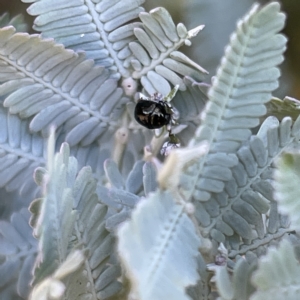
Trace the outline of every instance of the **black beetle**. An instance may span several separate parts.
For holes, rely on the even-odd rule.
[[[155,129],[160,128],[171,123],[172,115],[173,114],[171,105],[168,102],[160,100],[154,101],[156,100],[140,99],[136,105],[134,115],[137,122],[143,126],[149,129]]]
[[[155,93],[149,98],[141,94],[143,96],[138,101],[136,105],[134,115],[137,122],[143,126],[149,129],[157,129],[167,125],[167,129],[171,134],[171,124],[175,124],[178,117],[178,111],[171,106],[170,102],[175,96],[180,85],[176,85],[169,93],[168,95],[164,97],[160,93]]]

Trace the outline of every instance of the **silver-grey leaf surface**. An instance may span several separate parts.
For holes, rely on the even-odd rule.
[[[134,40],[133,29],[141,25],[137,22],[133,22],[144,9],[140,5],[144,4],[144,0],[134,1],[130,0],[120,1],[90,1],[86,2],[78,1],[73,1],[63,2],[55,0],[49,5],[48,1],[30,1],[34,2],[28,9],[28,13],[36,17],[33,28],[37,31],[41,32],[43,37],[55,38],[56,41],[65,45],[65,47],[75,50],[82,50],[86,52],[87,58],[94,60],[97,65],[103,66],[108,69],[114,78],[118,79],[122,76],[128,77],[129,71],[123,66],[124,61],[127,57],[124,53],[128,52],[128,43]]]
[[[13,213],[9,221],[0,221],[0,251],[2,258],[0,266],[0,274],[1,278],[0,287],[0,299],[27,299],[30,291],[30,282],[32,278],[32,270],[37,253],[37,241],[33,238],[31,229],[28,223],[29,217],[29,211],[24,207],[21,211]]]
[[[167,192],[158,192],[140,202],[137,208],[133,213],[132,220],[126,222],[120,229],[118,233],[119,242],[118,247],[118,251],[121,259],[125,266],[133,286],[133,291],[139,299],[165,299],[169,297],[173,299],[189,299],[185,292],[185,288],[189,285],[194,285],[199,278],[196,265],[197,249],[200,245],[200,240],[196,233],[192,222],[184,210],[184,206],[175,203],[171,195]],[[179,252],[179,244],[181,244]]]
[[[290,231],[289,224],[285,219],[281,217],[278,211],[277,204],[274,200],[274,193],[272,185],[273,179],[273,164],[283,151],[293,147],[298,143],[299,137],[298,118],[293,125],[290,117],[286,117],[280,122],[277,121],[276,129],[278,142],[275,150],[269,146],[268,137],[270,137],[269,130],[274,131],[275,125],[270,125],[268,129],[263,125],[264,131],[252,136],[247,144],[242,146],[237,153],[243,153],[243,155],[239,155],[239,161],[237,165],[231,168],[233,176],[231,180],[226,183],[224,191],[217,193],[213,193],[209,201],[201,203],[195,203],[196,211],[195,215],[204,232],[210,232],[210,237],[217,243],[223,242],[231,250],[228,257],[233,258],[238,254],[243,255],[249,251],[255,253],[258,257],[265,246],[263,240],[274,240],[274,242],[281,238]],[[249,172],[247,169],[249,158],[246,156],[250,156],[253,161],[251,165],[255,173]],[[232,239],[235,234],[239,237],[232,245]],[[249,246],[242,241],[240,237],[250,242]],[[266,139],[266,144],[262,141]],[[264,122],[268,123],[268,119]]]
[[[184,192],[187,199],[192,195],[196,201],[209,201],[212,192],[221,192],[230,178],[216,179],[205,175],[209,160],[211,155],[224,153],[234,155],[241,143],[249,138],[251,134],[250,129],[259,124],[259,117],[266,113],[265,103],[271,99],[271,92],[278,87],[279,70],[276,66],[284,59],[282,54],[285,49],[286,38],[278,33],[284,25],[285,15],[281,13],[279,4],[274,2],[260,9],[258,5],[254,5],[250,12],[238,23],[236,31],[231,37],[229,46],[225,49],[225,54],[209,92],[209,100],[203,114],[203,120],[201,125],[198,129],[192,144],[197,144],[205,140],[209,141],[210,151],[199,164],[198,169],[199,179],[195,188]],[[218,167],[223,162],[211,162]],[[228,158],[223,164],[228,164]]]
[[[44,139],[38,134],[32,134],[29,130],[29,122],[26,120],[22,120],[16,115],[10,114],[7,109],[1,106],[0,109],[0,124],[1,128],[0,137],[0,186],[5,188],[8,192],[10,192],[18,190],[23,196],[30,198],[37,196],[37,190],[32,175],[35,168],[45,164],[44,153]]]
[[[64,129],[67,133],[66,140],[71,146],[76,144],[89,145],[95,140],[100,138],[106,131],[116,131],[121,108],[129,99],[123,96],[123,90],[117,86],[117,80],[109,77],[109,73],[103,66],[94,66],[93,60],[87,60],[82,52],[78,54],[70,50],[66,50],[62,45],[56,44],[51,39],[43,40],[38,36],[21,33],[14,34],[15,30],[11,26],[0,30],[0,67],[2,74],[0,90],[0,95],[5,96],[4,106],[9,108],[9,113],[18,114],[22,118],[32,117],[30,124],[30,130],[34,132],[42,131],[43,135],[47,137],[50,126],[60,127],[64,124]]]

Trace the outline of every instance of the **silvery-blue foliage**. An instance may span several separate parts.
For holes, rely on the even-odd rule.
[[[28,209],[24,208],[19,211],[12,214],[9,221],[2,220],[0,223],[0,251],[1,255],[4,259],[1,263],[0,269],[1,271],[1,282],[0,286],[2,299],[26,299],[30,290],[29,284],[28,284],[32,277],[32,267],[37,255],[37,242],[32,235],[32,231],[28,223],[29,215]]]
[[[146,1],[120,0],[21,0],[29,4],[27,12],[35,18],[33,27],[39,34],[19,33],[26,30],[21,17],[11,19],[5,14],[0,19],[0,187],[6,190],[1,199],[0,244],[0,299],[63,299],[217,299],[266,299],[266,294],[284,298],[284,290],[293,284],[292,280],[299,272],[291,243],[286,241],[277,250],[273,249],[262,259],[270,246],[275,246],[283,239],[292,241],[297,250],[300,242],[293,229],[299,229],[296,201],[299,157],[291,153],[277,163],[278,157],[284,152],[298,147],[300,135],[300,118],[291,104],[287,110],[286,102],[272,100],[272,93],[278,86],[279,68],[286,46],[286,38],[280,33],[286,18],[277,1],[262,7],[255,4],[237,24],[211,85],[203,83],[207,71],[179,50],[182,45],[190,46],[193,38],[203,29],[202,23],[188,30],[183,23],[175,24],[166,8],[158,7],[147,13],[142,5]],[[141,92],[149,96],[157,92],[166,96],[176,84],[180,89],[171,103],[180,114],[172,130],[183,145],[164,159],[158,153],[168,135],[165,129],[154,132],[140,126],[134,119],[134,108]],[[290,289],[289,299],[294,299],[296,289]],[[272,174],[278,165],[274,182]]]

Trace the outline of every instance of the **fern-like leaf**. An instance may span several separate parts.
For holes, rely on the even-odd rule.
[[[175,97],[172,101],[172,105],[179,111],[180,115],[178,121],[179,124],[185,126],[185,128],[177,134],[180,140],[182,145],[188,145],[188,142],[192,139],[197,128],[200,124],[200,120],[199,116],[203,110],[208,99],[207,94],[207,90],[209,87],[209,85],[204,83],[200,83],[188,76],[183,77],[183,83],[185,84],[186,90],[177,92]],[[176,132],[176,126],[173,131]]]
[[[233,272],[233,276],[231,279],[225,267],[220,267],[216,269],[216,281],[218,289],[218,292],[221,297],[220,299],[232,300],[236,299],[241,300],[249,300],[250,295],[252,294],[254,289],[251,282],[251,277],[255,268],[255,265],[250,265],[242,258],[237,261],[234,267]]]
[[[130,73],[124,66],[124,60],[128,57],[123,53],[127,53],[128,48],[127,44],[135,39],[132,28],[142,26],[137,22],[133,22],[144,9],[140,5],[144,3],[144,0],[134,1],[130,0],[120,1],[91,1],[87,3],[76,1],[62,2],[57,0],[52,1],[50,6],[48,1],[23,0],[23,2],[35,2],[27,10],[30,15],[37,16],[34,22],[33,28],[38,31],[42,32],[43,37],[50,37],[70,48],[74,50],[81,50],[85,51],[88,58],[95,60],[96,64],[104,66],[112,72],[117,80],[122,76],[128,77]]]
[[[299,201],[300,191],[299,187],[300,179],[300,157],[298,153],[285,153],[280,159],[277,163],[277,168],[274,176],[275,176],[274,186],[275,190],[275,199],[278,201],[280,213],[281,212],[288,215],[291,221],[291,227],[298,231],[300,227],[299,210]]]
[[[209,92],[209,101],[203,114],[203,121],[197,132],[192,145],[208,139],[210,146],[210,151],[199,164],[197,174],[200,178],[191,180],[198,185],[196,189],[190,188],[184,191],[186,199],[193,195],[195,200],[202,201],[207,201],[213,192],[217,193],[223,191],[226,181],[230,180],[232,175],[230,169],[234,165],[233,157],[229,154],[234,154],[243,141],[247,140],[251,134],[250,128],[259,125],[259,117],[266,113],[265,103],[271,99],[271,93],[278,85],[279,70],[275,67],[283,60],[282,54],[285,49],[286,38],[278,33],[284,25],[285,15],[279,11],[280,5],[274,2],[260,9],[258,5],[254,6],[244,19],[238,23],[236,32],[232,35],[216,77]],[[216,154],[223,155],[223,160],[215,159]],[[216,168],[219,174],[215,173]]]
[[[0,106],[0,126],[1,130],[0,139],[0,186],[5,187],[8,192],[17,190],[30,201],[32,196],[36,196],[37,190],[32,175],[35,168],[45,164],[44,153],[44,141],[39,135],[30,133],[27,120],[21,120],[18,116],[10,114],[7,109]]]
[[[141,197],[155,191],[157,187],[156,174],[156,168],[152,162],[137,161],[128,176],[125,183],[116,164],[113,160],[106,160],[104,165],[105,167],[105,172],[111,186],[110,189],[99,184],[97,190],[98,196],[101,202],[106,204],[110,208],[106,222],[106,228],[110,231],[115,231],[118,226],[129,218],[132,210],[137,204],[140,201]]]
[[[59,300],[63,299],[65,290],[65,285],[63,281],[66,277],[76,271],[83,263],[85,258],[83,253],[79,250],[76,250],[68,255],[66,259],[51,276],[48,277],[35,286],[30,295],[30,300],[51,299],[55,294],[55,299]]]
[[[188,32],[183,24],[179,24],[176,28],[170,15],[164,8],[157,8],[148,13],[144,12],[144,8],[140,6],[145,0],[134,1],[130,0],[105,2],[96,1],[89,3],[70,2],[62,4],[59,1],[51,7],[47,5],[48,1],[32,1],[34,3],[28,9],[29,14],[37,16],[34,22],[34,29],[41,32],[44,37],[52,37],[58,42],[74,50],[83,50],[87,53],[87,57],[95,60],[96,64],[104,66],[110,70],[114,78],[119,79],[121,76],[127,78],[131,76],[134,80],[141,80],[142,85],[149,94],[159,92],[165,95],[170,92],[170,83],[174,85],[179,84],[181,90],[185,90],[185,85],[180,76],[190,75],[197,80],[201,80],[206,71],[187,57],[183,53],[176,51],[183,43],[190,44],[188,39],[196,35],[203,26]],[[138,17],[141,19],[142,23],[133,21]],[[60,14],[56,13],[59,8]]]
[[[75,204],[79,217],[75,224],[75,232],[76,240],[75,245],[83,245],[88,251],[85,263],[79,271],[72,275],[67,293],[69,299],[78,299],[79,296],[85,294],[87,297],[92,294],[95,299],[106,299],[118,293],[121,289],[123,285],[116,279],[121,275],[121,271],[120,267],[116,261],[112,259],[113,254],[114,240],[113,236],[105,229],[106,224],[105,217],[107,213],[107,207],[99,202],[96,193],[96,183],[92,176],[90,168],[85,167],[79,172],[77,181],[74,187]],[[81,281],[81,287],[77,285]]]
[[[0,299],[27,299],[30,291],[30,282],[32,275],[31,271],[37,254],[37,241],[33,238],[31,229],[28,224],[29,214],[27,209],[23,208],[21,211],[13,213],[10,218],[10,222],[6,221],[0,221],[0,253],[2,258],[0,265]]]
[[[143,28],[134,28],[134,33],[138,41],[129,42],[129,47],[132,53],[132,57],[128,58],[134,70],[131,76],[135,79],[140,79],[144,88],[150,95],[159,92],[166,96],[171,90],[169,82],[174,86],[178,84],[180,90],[185,90],[186,87],[182,77],[187,76],[193,77],[196,81],[202,81],[207,71],[194,62],[182,53],[176,50],[184,43],[189,43],[188,39],[196,35],[204,26],[201,26],[189,32],[182,23],[178,24],[177,29],[166,9],[160,7],[150,11],[150,13],[142,12],[139,16],[143,23]]]
[[[238,255],[244,255],[249,252],[250,260],[254,258],[251,255],[259,256],[264,253],[265,249],[270,242],[275,242],[281,238],[290,231],[289,224],[286,218],[278,215],[277,204],[274,200],[272,186],[273,164],[282,152],[292,147],[298,143],[300,130],[300,116],[293,125],[290,117],[286,117],[280,123],[275,117],[271,117],[262,124],[261,129],[258,133],[250,138],[249,143],[245,143],[237,152],[238,159],[238,164],[230,169],[233,176],[224,186],[224,191],[217,193],[213,193],[211,198],[205,203],[195,202],[196,211],[195,216],[199,224],[205,238],[209,234],[216,246],[220,242],[224,243],[229,251],[229,257],[233,258]]]
[[[85,59],[83,54],[77,54],[71,50],[66,50],[60,45],[56,45],[53,40],[43,40],[36,35],[20,34],[14,34],[15,30],[11,27],[7,27],[0,30],[0,68],[2,73],[0,91],[0,96],[6,96],[4,106],[9,108],[10,113],[19,114],[21,118],[33,117],[30,123],[30,129],[34,132],[41,131],[47,135],[50,124],[58,128],[63,125],[67,133],[66,139],[72,146],[80,142],[84,145],[88,145],[101,136],[105,131],[115,131],[121,112],[120,108],[129,100],[123,94],[123,90],[117,87],[117,81],[109,78],[109,72],[100,66],[94,67],[93,61]]]
[[[188,286],[195,284],[198,279],[198,275],[196,265],[197,250],[200,245],[200,239],[196,234],[194,226],[185,211],[184,206],[175,203],[171,195],[167,192],[157,192],[148,198],[140,202],[132,215],[132,219],[124,224],[120,229],[118,233],[119,241],[118,250],[120,257],[126,268],[129,277],[132,283],[134,292],[139,299],[188,299],[184,289]]]
[[[34,235],[40,239],[40,246],[41,252],[37,260],[34,274],[35,276],[34,283],[38,282],[51,275],[66,258],[68,254],[68,245],[76,215],[73,209],[73,202],[72,187],[73,187],[77,170],[77,161],[73,158],[69,158],[69,151],[68,147],[65,143],[61,149],[61,153],[53,157],[49,158],[48,165],[48,171],[42,168],[35,169],[35,179],[38,184],[42,186],[44,193],[44,197],[41,203],[39,216],[34,229]],[[49,143],[49,147],[53,146],[53,141]],[[49,156],[51,152],[48,148]]]
[[[80,295],[88,295],[92,294],[95,299],[105,299],[119,292],[122,286],[116,279],[120,274],[120,268],[110,257],[112,253],[114,239],[105,228],[105,218],[107,211],[106,206],[99,203],[96,193],[96,183],[90,167],[83,167],[77,175],[78,164],[75,158],[69,156],[70,152],[68,145],[64,142],[59,153],[55,155],[54,159],[50,157],[48,164],[48,170],[39,167],[35,173],[35,181],[44,188],[45,194],[43,199],[32,203],[31,209],[39,213],[38,218],[34,215],[30,223],[34,226],[34,233],[40,240],[40,254],[36,263],[34,284],[40,283],[47,277],[57,273],[61,264],[65,262],[70,252],[78,247],[84,246],[87,251],[84,265],[72,273],[69,277],[65,293],[66,297],[70,299],[78,299]],[[98,232],[95,235],[94,229]]]
[[[300,269],[298,260],[296,259],[293,247],[287,240],[283,240],[278,249],[270,248],[266,256],[261,259],[257,270],[253,277],[253,283],[257,288],[257,292],[249,299],[254,300],[266,299],[264,300],[294,299],[298,299],[300,286]]]

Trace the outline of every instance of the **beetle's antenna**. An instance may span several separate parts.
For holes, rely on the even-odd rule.
[[[170,102],[175,96],[179,88],[179,87],[178,83],[170,92],[170,93],[163,98],[163,101]]]
[[[139,93],[139,101],[140,99],[145,100],[149,99],[147,96],[140,92]]]

